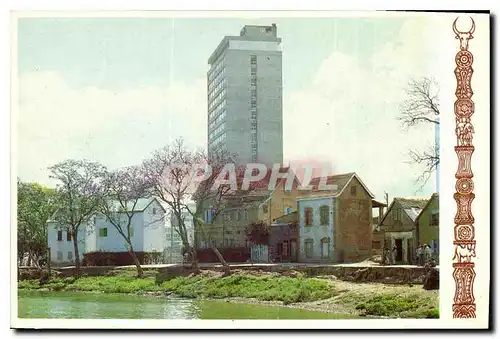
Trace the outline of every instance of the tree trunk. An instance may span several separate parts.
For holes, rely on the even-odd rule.
[[[137,269],[137,275],[138,277],[142,277],[144,273],[140,263],[134,250],[131,243],[129,243],[129,252],[131,255],[133,259],[133,261]]]
[[[195,274],[199,274],[200,272],[199,265],[197,257],[196,249],[193,245],[191,248],[190,246],[190,251],[191,267],[194,271]]]
[[[223,276],[225,277],[230,275],[230,267],[228,263],[227,263],[218,249],[214,246],[211,247],[214,252],[223,266],[223,272],[224,272]]]
[[[75,265],[76,275],[79,276],[81,275],[81,270],[79,256],[78,241],[77,236],[77,232],[76,230],[72,232],[72,237],[74,249],[74,261]]]

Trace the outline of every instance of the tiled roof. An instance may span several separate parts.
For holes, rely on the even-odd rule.
[[[400,204],[403,209],[409,209],[414,208],[419,209],[423,209],[426,205],[429,199],[430,198],[420,197],[414,197],[410,198],[400,197],[395,197],[394,200],[397,200]]]
[[[333,175],[326,177],[326,183],[321,181],[325,181],[325,177],[318,177],[311,179],[309,184],[313,188],[310,190],[306,190],[300,191],[301,193],[298,199],[305,198],[318,198],[322,197],[335,196],[339,195],[353,178],[356,177],[360,184],[365,188],[369,195],[373,197],[373,195],[364,184],[359,177],[355,172]],[[327,190],[324,188],[320,189],[320,185],[336,185],[336,188],[331,190]]]

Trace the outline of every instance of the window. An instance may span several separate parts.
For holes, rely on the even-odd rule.
[[[236,220],[239,221],[241,220],[241,211],[239,210],[237,210],[236,215]]]
[[[63,252],[61,251],[57,251],[57,261],[62,261],[63,259]]]
[[[356,186],[352,186],[350,190],[352,196],[355,196],[357,193],[357,188]]]
[[[152,210],[152,214],[155,215],[157,212],[156,208],[153,208]]]
[[[268,205],[266,204],[264,205],[263,206],[263,213],[268,213]]]
[[[439,226],[439,212],[432,212],[431,217],[431,221],[430,226]]]
[[[57,232],[57,241],[62,241],[62,231],[60,230],[58,231]]]
[[[70,250],[67,254],[67,257],[68,261],[72,261],[73,259],[73,254]]]
[[[329,223],[329,206],[328,206],[325,205],[320,207],[320,224],[323,225],[328,225]]]
[[[306,239],[304,243],[305,245],[305,254],[306,258],[312,258],[313,256],[313,240],[311,239]]]
[[[102,237],[107,237],[107,228],[100,228],[99,231],[99,236]]]
[[[305,226],[312,226],[312,212],[313,212],[312,208],[305,208],[304,210],[305,222]]]
[[[326,259],[329,258],[330,254],[330,238],[329,237],[321,239],[321,257],[322,259]]]
[[[68,230],[67,235],[67,241],[71,241],[72,237],[71,238],[71,234]]]
[[[248,220],[248,211],[246,208],[244,211],[244,220]]]
[[[439,241],[437,240],[432,240],[431,243],[431,249],[432,249],[434,254],[439,254]]]

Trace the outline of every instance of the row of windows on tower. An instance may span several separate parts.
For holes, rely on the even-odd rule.
[[[225,78],[223,78],[220,82],[216,84],[214,88],[210,91],[209,90],[208,99],[209,101],[213,100],[213,99],[219,92],[221,90],[226,87],[227,83],[227,79]]]
[[[225,122],[223,122],[216,128],[209,133],[209,140],[211,140],[225,129]]]
[[[209,124],[209,130],[213,128],[217,125],[225,118],[226,114],[226,110],[225,109],[221,109],[223,110],[216,116],[215,117]]]
[[[215,79],[210,80],[208,84],[208,92],[210,93],[216,86],[216,85],[220,83],[225,76],[226,72],[226,71],[225,67],[221,69],[214,78]]]
[[[221,143],[225,140],[226,136],[226,132],[224,132],[221,134],[216,138],[210,142],[213,147],[214,145],[214,147]]]
[[[226,98],[225,98],[221,101],[220,101],[218,105],[211,111],[209,109],[209,121],[216,116],[225,109],[226,105]]]
[[[213,99],[213,100],[209,102],[209,110],[210,110],[215,107],[221,102],[222,98],[224,98],[226,94],[226,88],[223,88]]]
[[[218,72],[225,64],[226,58],[225,60],[225,55],[221,55],[218,59],[212,66],[209,72],[208,76],[208,80],[211,81],[218,73]]]

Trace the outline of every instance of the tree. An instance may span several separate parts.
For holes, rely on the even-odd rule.
[[[407,98],[399,107],[400,114],[398,118],[403,127],[407,129],[420,124],[429,124],[434,127],[440,124],[439,117],[440,113],[439,106],[439,100],[438,96],[439,92],[438,84],[432,78],[423,77],[419,79],[412,79],[405,90]],[[439,164],[439,146],[435,145],[423,151],[417,150],[409,150],[410,163],[424,165],[424,172],[417,178],[417,182],[422,183],[422,186],[426,184],[432,174]]]
[[[56,188],[57,194],[57,211],[54,215],[54,218],[60,228],[69,232],[72,238],[74,249],[76,270],[80,273],[80,265],[78,243],[78,233],[81,227],[89,227],[89,221],[99,209],[99,207],[103,200],[104,194],[103,178],[105,178],[106,168],[102,165],[98,163],[85,160],[66,160],[50,167],[51,177],[59,181]]]
[[[180,236],[185,250],[189,255],[193,268],[198,269],[198,264],[196,256],[196,240],[190,245],[184,216],[185,212],[189,213],[192,217],[195,234],[200,234],[205,238],[204,229],[203,210],[209,202],[218,215],[223,211],[225,199],[233,190],[229,185],[221,185],[214,189],[214,183],[227,160],[232,158],[225,152],[214,152],[209,156],[201,151],[188,150],[182,139],[177,139],[172,144],[154,152],[151,158],[146,160],[143,164],[154,195],[158,197],[169,206],[176,220],[174,229]],[[215,244],[210,245],[222,264],[226,273],[229,274],[229,266]],[[194,199],[195,207],[191,207]]]
[[[38,258],[46,254],[47,248],[47,221],[52,216],[55,211],[55,191],[50,188],[44,187],[36,183],[29,183],[21,182],[18,178],[17,185],[17,216],[18,242],[18,256],[21,261],[24,254],[28,252],[29,262],[34,262],[35,266],[38,266]]]
[[[190,244],[185,215],[189,210],[189,206],[194,189],[196,172],[193,169],[198,160],[196,152],[187,149],[182,139],[176,139],[173,143],[153,152],[152,156],[143,162],[143,169],[151,189],[151,193],[167,204],[171,211],[171,215],[175,220],[171,220],[171,227],[181,238],[183,253],[187,253],[195,270],[199,270],[196,258],[196,251],[195,244]]]
[[[139,166],[131,166],[107,174],[104,182],[105,192],[103,202],[99,208],[100,211],[123,238],[130,254],[137,269],[137,274],[140,278],[143,274],[143,270],[138,259],[133,247],[132,240],[133,233],[131,232],[131,228],[134,217],[138,212],[136,208],[141,199],[148,197],[149,190],[143,172]]]

